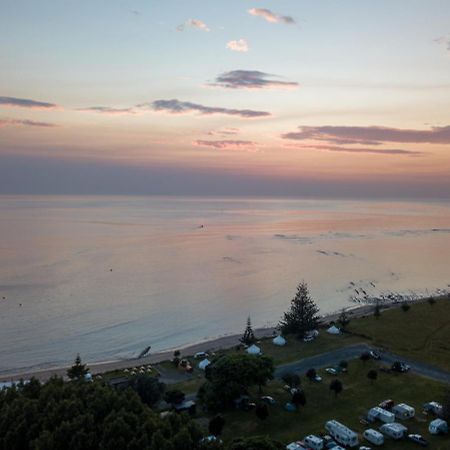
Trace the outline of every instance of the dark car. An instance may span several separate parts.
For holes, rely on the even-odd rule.
[[[408,437],[409,440],[418,444],[425,447],[426,445],[427,447],[428,443],[421,435],[417,434],[409,434]]]
[[[381,359],[381,355],[378,352],[374,351],[370,351],[369,353],[372,359],[376,360],[380,360]]]
[[[395,361],[392,366],[391,369],[391,370],[396,372],[403,373],[407,372],[410,370],[410,366],[400,361]]]
[[[387,400],[382,401],[378,406],[383,409],[388,410],[388,411],[392,409],[394,405],[395,404],[393,400],[389,399],[385,399]]]

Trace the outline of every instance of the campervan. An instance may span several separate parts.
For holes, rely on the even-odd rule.
[[[368,413],[367,417],[370,422],[373,422],[378,419],[379,420],[384,423],[390,423],[395,422],[395,415],[391,412],[379,407],[372,407],[368,412]]]
[[[324,444],[323,439],[318,437],[314,435],[309,435],[304,438],[304,442],[307,446],[308,447],[313,450],[322,450],[324,446]]]
[[[392,408],[392,412],[394,413],[396,418],[404,420],[409,419],[415,416],[415,409],[412,407],[404,403],[399,403],[401,404],[396,405]]]
[[[407,428],[401,424],[397,423],[393,423],[385,424],[380,427],[379,430],[385,435],[391,438],[396,440],[401,439],[405,436],[407,432]]]
[[[373,429],[368,429],[364,431],[363,436],[366,440],[372,444],[377,445],[383,445],[384,443],[384,435],[379,432]]]
[[[431,421],[428,429],[431,434],[447,434],[449,429],[448,424],[445,420],[441,419],[436,419],[432,421]]]
[[[331,420],[326,422],[325,428],[332,437],[339,443],[346,446],[350,447],[354,447],[358,445],[358,437],[356,433],[336,420]]]

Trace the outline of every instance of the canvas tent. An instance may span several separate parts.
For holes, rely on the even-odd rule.
[[[334,325],[333,325],[327,329],[327,333],[336,335],[339,334],[340,334],[340,332],[339,328],[338,328]]]
[[[277,335],[272,341],[274,345],[278,346],[282,346],[286,345],[286,341],[284,337],[280,335]]]
[[[253,355],[257,355],[261,354],[261,349],[257,346],[254,344],[247,348],[247,353]]]

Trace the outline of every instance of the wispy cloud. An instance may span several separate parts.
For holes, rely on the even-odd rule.
[[[244,39],[240,39],[238,40],[233,40],[229,41],[226,45],[226,49],[227,48],[233,51],[242,52],[247,52],[249,51],[249,47],[247,41]]]
[[[56,104],[29,99],[1,96],[0,99],[0,106],[17,107],[35,109],[51,109],[59,107]]]
[[[236,135],[239,133],[239,129],[238,128],[228,127],[229,128],[225,128],[217,130],[212,130],[206,133],[207,135],[212,136],[227,136]]]
[[[274,23],[295,24],[295,19],[290,16],[285,16],[277,14],[268,9],[260,8],[253,8],[248,10],[249,14],[260,17],[270,23]]]
[[[437,44],[445,46],[446,50],[450,52],[450,37],[448,36],[441,36],[435,39],[434,40]]]
[[[209,85],[233,89],[237,89],[241,88],[248,89],[269,89],[273,88],[280,89],[290,89],[298,87],[298,82],[285,81],[274,79],[275,75],[273,75],[259,71],[249,70],[235,70],[226,72],[218,76],[215,80],[215,82]]]
[[[135,108],[133,107],[118,108],[114,107],[100,106],[92,106],[90,107],[80,108],[76,109],[79,111],[86,112],[91,112],[109,115],[121,115],[136,114],[137,112]]]
[[[52,123],[37,121],[30,120],[10,119],[0,119],[0,127],[7,126],[20,126],[41,127],[46,127],[44,128],[52,127],[56,127],[57,125]]]
[[[221,150],[236,150],[256,152],[256,143],[252,141],[246,140],[197,140],[193,142],[194,145],[204,147],[208,147]]]
[[[305,127],[298,127],[300,131],[287,133],[283,134],[281,138],[295,140],[315,140],[324,141],[341,144],[351,144],[380,145],[386,142],[415,143],[446,144],[450,144],[450,126],[438,127],[433,127],[427,130],[415,129],[403,129],[375,126],[364,127],[350,126],[307,126]]]
[[[220,114],[240,117],[247,119],[269,117],[271,113],[264,111],[259,111],[247,109],[234,109],[219,107],[213,107],[185,101],[182,101],[175,99],[169,100],[157,100],[148,105],[154,110],[157,111],[167,112],[171,114],[184,114],[193,112],[197,112],[202,115],[209,115]],[[144,108],[145,104],[139,106]]]
[[[401,149],[387,149],[364,147],[365,148],[357,147],[347,147],[327,145],[307,145],[289,144],[289,147],[306,150],[317,150],[333,152],[354,153],[372,154],[385,155],[392,155],[415,156],[420,156],[424,154],[423,152]]]
[[[208,32],[210,31],[209,27],[203,22],[201,20],[195,19],[188,19],[186,22],[178,26],[177,27],[177,31],[181,32],[187,30],[185,29],[194,28],[203,31]]]

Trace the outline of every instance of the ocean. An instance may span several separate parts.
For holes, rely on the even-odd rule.
[[[392,293],[424,294],[450,288],[450,204],[442,202],[407,202],[232,198],[148,197],[0,196],[0,375],[26,370],[61,366],[71,362],[78,352],[89,363],[115,360],[135,356],[150,344],[154,352],[243,331],[249,314],[255,327],[275,325],[288,307],[298,282],[305,279],[323,314],[356,305],[350,299],[364,291],[370,296]]]

